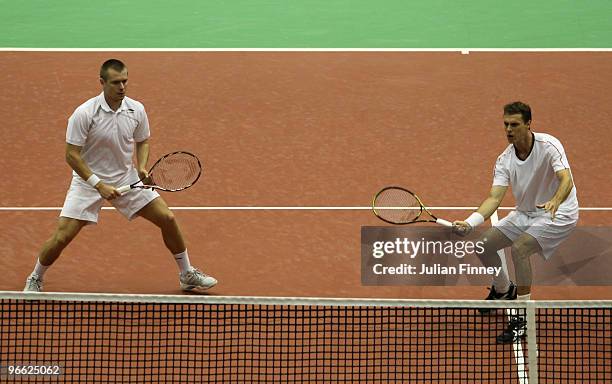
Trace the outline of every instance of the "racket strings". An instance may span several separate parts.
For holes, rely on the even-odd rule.
[[[374,202],[374,208],[378,216],[391,222],[398,223],[406,223],[411,222],[417,219],[421,213],[421,205],[414,195],[406,191],[400,189],[390,188],[379,193]]]
[[[152,170],[150,176],[152,183],[157,186],[167,190],[178,190],[186,188],[192,185],[199,178],[201,171],[200,163],[196,157],[187,153],[176,153],[161,159]]]

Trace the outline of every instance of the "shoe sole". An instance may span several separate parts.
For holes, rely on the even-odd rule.
[[[209,289],[217,285],[218,282],[214,282],[216,283],[206,286],[184,285],[182,282],[180,285],[182,290],[185,291],[195,291],[195,292],[208,290]]]
[[[26,284],[23,290],[23,292],[41,292],[43,291],[42,282],[40,285],[40,289],[29,289],[27,288],[31,285],[30,284],[27,280],[26,283]]]

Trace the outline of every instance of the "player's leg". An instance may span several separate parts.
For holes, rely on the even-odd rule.
[[[476,253],[483,265],[487,267],[491,267],[500,268],[500,273],[493,278],[492,285],[486,300],[512,300],[516,298],[516,287],[509,279],[508,272],[502,261],[498,251],[512,245],[512,240],[499,229],[495,227],[491,227],[479,239],[483,244],[483,253]],[[489,309],[483,308],[479,311],[484,314],[492,311]]]
[[[498,251],[512,245],[512,240],[496,227],[491,227],[479,239],[483,244],[483,252],[477,255],[484,266],[498,268],[503,266],[501,257]],[[500,274],[493,278],[493,287],[497,289],[500,292],[506,292],[511,284],[506,270],[503,267]]]
[[[77,235],[85,225],[97,223],[99,212],[104,200],[97,191],[97,190],[78,177],[74,177],[67,193],[57,226],[51,237],[44,243],[38,257],[34,270],[26,282],[25,291],[41,291],[43,276],[46,270],[59,256],[63,250]]]
[[[169,208],[165,202],[160,196],[149,203],[138,212],[138,215],[155,224],[161,231],[163,240],[168,250],[174,254],[178,254],[184,252],[186,249],[185,241],[179,225],[174,214]]]
[[[155,224],[161,231],[164,243],[171,253],[176,254],[183,253],[186,249],[185,242],[182,233],[173,213],[169,209],[164,201],[157,192],[146,189],[141,190],[132,190],[125,193],[118,198],[111,201],[111,204],[120,212],[130,220],[136,217],[140,216]]]
[[[208,289],[217,284],[217,280],[212,277],[207,275],[190,265],[189,258],[182,232],[174,214],[169,208],[166,203],[161,197],[157,197],[138,211],[138,215],[155,224],[161,231],[163,240],[167,248],[174,256],[180,271],[180,280],[181,288],[185,290],[203,290]]]
[[[517,290],[517,300],[530,300],[530,295],[532,280],[532,276],[531,259],[532,255],[542,252],[542,248],[536,239],[528,233],[524,233],[512,244],[511,253],[518,287]],[[526,336],[527,328],[526,318],[521,310],[514,309],[510,311],[508,327],[497,337],[497,342],[504,344],[515,342],[520,338]]]
[[[516,279],[518,287],[518,295],[520,296],[529,295],[531,291],[532,279],[531,257],[533,254],[542,252],[542,248],[536,239],[528,233],[523,233],[512,245],[511,251],[513,263],[515,270]]]
[[[38,259],[43,266],[49,266],[54,263],[61,253],[72,240],[77,236],[80,231],[87,223],[86,221],[65,217],[59,217],[58,224],[55,230],[51,236],[44,244],[39,254]]]
[[[51,236],[43,245],[37,258],[36,265],[33,271],[27,279],[24,291],[32,291],[37,292],[42,291],[43,281],[43,277],[48,267],[52,265],[66,247],[77,235],[80,231],[87,223],[86,221],[64,217],[60,217],[56,228]]]
[[[530,294],[533,277],[530,258],[535,254],[541,254],[547,260],[551,257],[557,248],[569,237],[576,225],[578,218],[578,213],[573,214],[557,214],[554,221],[548,214],[534,217],[524,217],[520,224],[527,229],[513,242],[512,251],[512,257],[517,279],[519,300],[531,300]],[[510,343],[515,341],[519,338],[525,336],[527,331],[525,316],[514,312],[511,316],[507,329],[496,338],[499,343]]]
[[[531,218],[527,224],[528,228],[525,231],[514,243],[512,249],[512,255],[517,277],[517,282],[519,286],[519,295],[524,296],[530,294],[532,282],[531,258],[533,254],[538,254],[542,256],[547,260],[551,257],[563,242],[571,235],[577,224],[578,216],[577,212],[573,214],[557,213],[554,220],[548,215],[542,215]]]

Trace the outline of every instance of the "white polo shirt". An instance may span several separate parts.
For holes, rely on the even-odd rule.
[[[107,103],[102,93],[79,106],[68,120],[66,139],[67,143],[83,147],[81,156],[92,171],[105,183],[116,186],[120,184],[134,166],[132,161],[134,150],[134,143],[146,140],[150,135],[148,119],[143,104],[135,100],[125,97],[117,111],[113,111]],[[73,177],[79,177],[74,171]]]
[[[536,208],[536,204],[542,204],[550,200],[555,194],[560,183],[554,172],[570,168],[564,149],[559,140],[549,134],[534,133],[534,144],[529,156],[524,161],[517,158],[514,146],[510,144],[498,158],[495,165],[493,185],[502,186],[511,186],[516,202],[517,210],[536,215],[543,214],[543,209]],[[578,203],[575,185],[566,199],[559,207],[557,212],[561,214],[574,215],[578,214]]]

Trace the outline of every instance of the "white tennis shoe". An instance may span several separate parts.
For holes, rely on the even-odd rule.
[[[23,290],[25,292],[42,292],[43,288],[43,282],[41,277],[35,274],[31,274],[26,280],[26,282],[25,286]]]
[[[180,285],[182,290],[187,291],[201,291],[209,289],[215,286],[219,282],[211,276],[207,275],[201,271],[193,267],[189,271],[180,273]]]

